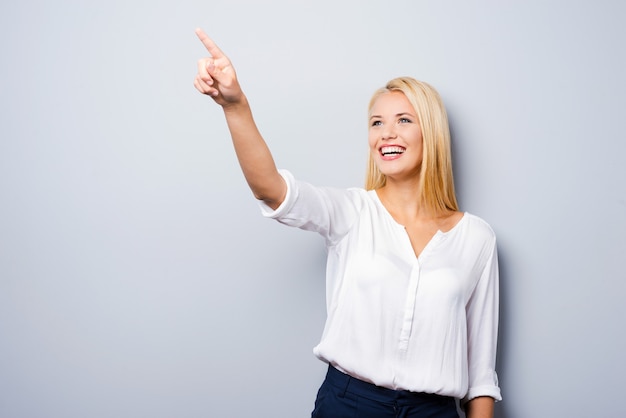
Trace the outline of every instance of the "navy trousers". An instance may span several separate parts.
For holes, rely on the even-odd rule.
[[[431,394],[394,390],[377,386],[354,378],[341,372],[330,365],[326,377],[318,392],[315,407],[312,413],[311,418],[459,418],[455,398]]]

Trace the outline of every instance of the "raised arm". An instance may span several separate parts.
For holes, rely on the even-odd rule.
[[[210,96],[218,104],[222,106],[238,160],[248,184],[256,198],[263,201],[274,209],[278,207],[284,199],[286,192],[286,184],[278,172],[269,148],[262,137],[254,121],[248,101],[239,84],[234,67],[228,58],[206,34],[200,29],[196,29],[196,34],[211,56],[198,60],[198,73],[194,82],[195,87],[202,93]]]

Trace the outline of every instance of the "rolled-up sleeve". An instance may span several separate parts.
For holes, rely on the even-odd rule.
[[[485,265],[467,306],[469,388],[463,402],[482,396],[489,396],[498,401],[502,399],[495,368],[497,345],[499,306],[499,278],[497,248],[494,236]]]
[[[318,187],[302,181],[296,180],[288,170],[279,170],[280,175],[284,178],[287,186],[287,192],[284,200],[279,207],[274,210],[263,202],[259,201],[260,208],[263,216],[276,220],[285,225],[316,232],[323,236],[331,245],[345,235],[356,218],[355,214],[362,203],[358,197],[359,189],[342,189],[326,187]]]

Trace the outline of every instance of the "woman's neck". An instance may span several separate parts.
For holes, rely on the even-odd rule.
[[[433,212],[430,208],[426,207],[422,198],[421,185],[418,178],[410,181],[398,181],[388,180],[384,186],[376,190],[378,197],[385,207],[394,217],[408,221],[422,220],[432,220],[450,217],[456,211]]]
[[[421,198],[421,188],[418,182],[394,182],[388,180],[384,186],[376,190],[379,198],[388,211],[396,216],[403,218],[410,218],[423,217],[425,212]]]

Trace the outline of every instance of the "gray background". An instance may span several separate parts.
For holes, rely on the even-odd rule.
[[[436,85],[446,101],[451,120],[457,184],[462,208],[486,219],[498,233],[501,259],[502,295],[499,370],[504,400],[497,405],[497,418],[621,417],[626,353],[623,258],[626,254],[626,181],[624,118],[626,108],[624,3],[617,1],[327,1],[127,1],[32,0],[1,3],[0,12],[0,410],[1,418],[144,417],[307,417],[326,368],[310,352],[321,334],[324,317],[324,247],[319,237],[263,220],[236,164],[220,109],[192,88],[197,59],[206,55],[192,30],[201,25],[234,60],[260,126],[279,164],[312,183],[344,187],[362,185],[366,157],[366,104],[373,90],[397,75],[411,75]]]

